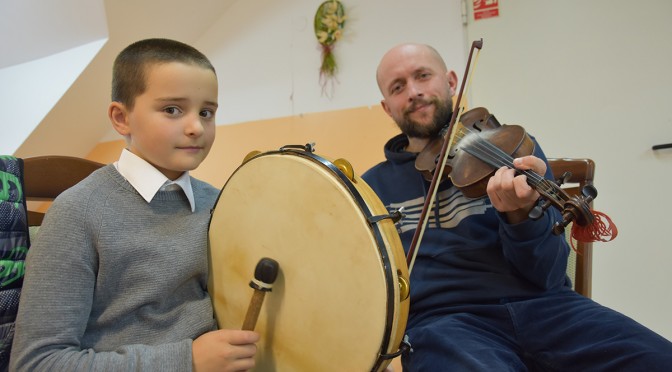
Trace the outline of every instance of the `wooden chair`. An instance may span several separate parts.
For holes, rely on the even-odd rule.
[[[65,190],[73,186],[91,173],[105,165],[93,161],[81,158],[68,156],[40,156],[36,157],[24,158],[24,192],[27,201],[31,202],[36,201],[51,201],[58,195]],[[35,210],[29,206],[28,215],[28,222],[29,226],[37,226],[41,225],[45,212],[40,207]]]
[[[80,158],[63,156],[43,156],[21,159],[23,164],[23,181],[21,185],[16,185],[17,189],[23,190],[26,202],[43,201],[51,201],[64,190],[74,185],[103,165],[95,162]],[[3,273],[12,275],[12,280],[1,283],[7,286],[0,286],[0,298],[2,314],[0,325],[0,370],[6,370],[14,332],[14,322],[17,313],[23,275],[25,255],[28,248],[22,244],[29,244],[36,235],[43,218],[46,208],[35,210],[28,204],[27,217],[29,240],[17,239],[15,245],[10,245],[11,252],[10,256],[3,255],[2,265]],[[13,230],[15,225],[21,228],[25,228],[23,212],[19,214],[13,213],[2,218],[8,219],[17,218],[21,219],[21,223],[14,223],[9,225]],[[10,181],[17,182],[17,176],[8,172],[6,176],[14,176]],[[14,163],[15,159],[12,159],[12,166],[21,167],[21,162]],[[17,229],[11,232],[16,233]]]
[[[549,158],[548,160],[555,179],[561,179],[566,172],[570,172],[571,176],[562,187],[565,191],[571,195],[580,195],[582,187],[593,184],[594,176],[595,164],[593,160],[585,158],[578,158],[574,159],[566,158]],[[576,252],[570,251],[567,273],[572,281],[575,291],[586,297],[591,297],[592,291],[592,243],[575,242]],[[565,235],[571,245],[570,237],[571,224],[565,229]],[[590,206],[592,209],[592,202]]]

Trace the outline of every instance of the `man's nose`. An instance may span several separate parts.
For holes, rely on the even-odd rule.
[[[413,100],[423,96],[423,93],[419,86],[415,84],[409,84],[407,89],[409,102],[410,101],[414,101]]]

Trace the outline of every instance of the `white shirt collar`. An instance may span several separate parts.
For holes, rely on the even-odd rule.
[[[121,154],[119,160],[113,164],[119,172],[138,192],[148,203],[152,200],[156,193],[163,190],[169,190],[179,186],[185,194],[190,204],[192,212],[196,211],[193,192],[191,185],[189,172],[185,171],[181,176],[174,181],[170,180],[152,165],[128,150],[124,149]]]

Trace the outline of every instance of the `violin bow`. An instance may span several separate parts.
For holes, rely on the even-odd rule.
[[[415,231],[407,256],[408,271],[410,276],[417,254],[419,244],[424,234],[429,217],[429,212],[430,206],[434,203],[440,181],[443,177],[443,173],[448,156],[447,155],[452,131],[458,116],[461,106],[460,106],[468,75],[474,50],[482,48],[483,42],[482,38],[479,40],[473,41],[471,46],[465,71],[457,100],[454,105],[454,109],[449,123],[446,132],[439,157],[440,159],[439,163],[435,169],[428,191],[428,196],[425,200],[421,214],[418,227]]]

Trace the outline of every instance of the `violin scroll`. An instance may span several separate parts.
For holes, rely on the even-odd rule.
[[[597,197],[597,189],[591,185],[587,185],[582,189],[581,196],[573,196],[565,202],[562,212],[563,214],[563,220],[555,223],[553,227],[553,233],[557,235],[562,234],[569,223],[573,221],[581,226],[587,226],[593,223],[594,219],[594,216],[589,206],[592,201]]]
[[[566,191],[561,188],[561,185],[571,178],[571,172],[565,172],[562,177],[554,182],[547,182],[536,189],[541,194],[542,204],[534,207],[528,214],[529,218],[535,220],[541,217],[547,208],[552,205],[556,206],[562,213],[562,221],[557,221],[554,225],[552,230],[554,234],[559,235],[563,233],[567,225],[572,221],[581,226],[587,226],[593,223],[595,218],[590,208],[590,204],[597,196],[597,191],[595,187],[591,185],[584,186],[581,191],[581,195],[568,195]]]

